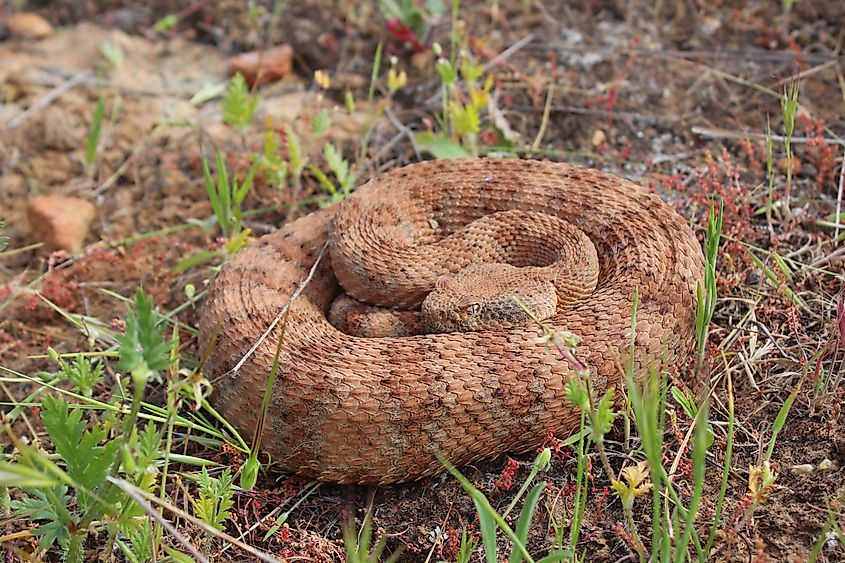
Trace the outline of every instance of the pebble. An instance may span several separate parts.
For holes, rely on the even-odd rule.
[[[53,27],[48,21],[37,13],[26,12],[11,15],[7,20],[6,24],[12,37],[19,39],[43,39],[53,34]]]
[[[29,222],[31,236],[38,242],[42,242],[51,250],[64,250],[76,254],[82,250],[84,241],[91,223],[96,215],[96,207],[90,202],[80,198],[56,195],[46,195],[30,198],[27,205],[27,215]]]
[[[289,74],[292,70],[293,49],[288,43],[268,49],[251,51],[229,58],[229,74],[233,75],[240,72],[250,86],[265,84],[276,81]]]

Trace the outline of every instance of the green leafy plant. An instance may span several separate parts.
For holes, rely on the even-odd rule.
[[[180,22],[180,17],[176,14],[167,14],[156,22],[153,27],[153,30],[158,33],[165,33],[171,30],[176,27]]]
[[[320,202],[323,207],[341,201],[350,194],[355,180],[355,175],[351,172],[349,162],[345,160],[335,146],[327,143],[323,148],[323,153],[324,159],[330,170],[334,175],[337,183],[332,182],[326,174],[318,167],[312,164],[309,168],[321,185],[329,194],[329,199]]]
[[[152,424],[148,424],[139,437],[136,430],[109,438],[109,422],[98,422],[87,429],[79,405],[71,405],[63,398],[46,395],[42,401],[41,419],[54,447],[55,452],[64,465],[63,471],[47,462],[45,455],[28,449],[24,455],[33,468],[58,477],[61,482],[48,485],[44,483],[21,487],[26,496],[9,504],[16,517],[41,522],[34,532],[39,538],[38,550],[44,550],[55,544],[61,547],[68,561],[81,561],[85,559],[84,540],[94,522],[105,524],[113,540],[117,531],[132,534],[140,523],[137,509],[120,490],[108,483],[106,478],[121,469],[134,477],[139,486],[152,489],[155,472],[150,471],[159,455],[160,436]]]
[[[245,79],[241,73],[236,73],[231,81],[228,90],[222,101],[222,106],[224,121],[225,124],[235,127],[243,136],[251,123],[259,102],[258,96],[250,92]]]
[[[170,366],[169,345],[164,336],[166,326],[162,319],[153,309],[152,302],[139,287],[136,291],[134,303],[134,310],[127,308],[126,317],[126,326],[124,334],[117,337],[120,345],[118,368],[132,375],[135,380],[146,381],[150,378],[159,378],[159,372]]]
[[[245,198],[252,186],[254,177],[260,160],[255,158],[242,183],[234,174],[230,180],[223,154],[217,150],[216,155],[216,181],[212,177],[207,161],[203,156],[202,163],[203,174],[208,195],[216,220],[227,239],[233,241],[236,235],[241,234],[242,205]]]
[[[636,337],[638,296],[635,292],[632,310],[630,355],[625,370],[625,377],[631,409],[634,414],[646,460],[622,473],[626,483],[615,481],[612,486],[620,496],[628,524],[641,560],[645,558],[645,548],[641,542],[632,513],[633,497],[649,489],[653,492],[652,501],[652,547],[650,561],[684,561],[688,556],[688,545],[692,539],[699,560],[703,561],[705,556],[694,526],[703,489],[709,433],[707,400],[696,401],[681,393],[681,405],[692,414],[694,410],[695,439],[692,453],[693,475],[693,494],[687,507],[683,505],[663,464],[663,435],[668,387],[665,374],[659,375],[656,365],[649,370],[649,375],[640,383],[634,373],[634,352]],[[697,286],[698,305],[696,320],[696,334],[699,353],[696,364],[698,368],[703,357],[709,323],[713,313],[716,298],[715,269],[721,225],[721,211],[717,217],[711,207],[705,244],[705,287]],[[675,504],[671,511],[661,502],[664,494],[668,494]],[[649,486],[644,483],[648,475],[653,480]],[[669,530],[681,530],[673,535]]]
[[[98,445],[106,440],[108,432],[104,424],[96,424],[89,430],[85,430],[85,424],[82,418],[82,410],[78,408],[71,409],[63,397],[56,398],[46,395],[43,400],[41,418],[56,451],[64,462],[67,474],[73,481],[78,492],[77,501],[80,510],[85,511],[95,507],[97,503],[109,502],[110,498],[100,498],[93,492],[98,486],[103,485],[111,467],[115,463],[120,445],[116,440],[108,441],[103,445]]]
[[[234,476],[227,467],[223,471],[219,478],[214,478],[209,475],[204,465],[198,477],[199,491],[199,498],[193,501],[195,515],[217,530],[222,530],[225,523],[231,516]]]
[[[467,46],[466,38],[459,37],[457,30],[453,30],[452,52],[450,58],[444,57],[442,47],[436,43],[433,48],[436,55],[435,69],[441,80],[441,111],[437,119],[441,131],[416,133],[415,140],[420,148],[432,153],[436,158],[456,158],[479,155],[478,136],[482,129],[482,117],[487,108],[493,84],[493,78],[491,74],[482,82],[485,69],[483,65],[473,59]]]
[[[58,374],[60,378],[69,380],[77,391],[85,397],[91,397],[93,387],[103,376],[103,365],[99,358],[91,358],[81,355],[77,356],[71,363],[65,360],[53,349],[49,347],[48,352],[49,357],[58,363],[60,368]]]
[[[455,563],[469,563],[477,546],[477,541],[464,529],[461,535],[461,539],[456,557]]]
[[[119,44],[109,40],[105,40],[100,46],[100,51],[101,53],[108,63],[110,69],[121,69],[124,63],[124,54],[122,48]]]
[[[346,563],[379,563],[387,543],[387,537],[381,537],[374,547],[372,543],[372,514],[368,510],[360,531],[356,532],[354,518],[351,518],[343,528],[343,538],[346,557]],[[385,559],[383,563],[393,563],[398,560],[404,550],[400,548]]]
[[[693,445],[691,453],[692,477],[692,493],[686,506],[681,500],[663,463],[665,416],[668,385],[666,375],[653,366],[641,382],[634,374],[633,350],[636,326],[636,313],[638,301],[635,296],[632,314],[631,358],[626,364],[625,377],[631,407],[646,459],[635,467],[623,471],[624,483],[614,481],[613,489],[618,493],[641,560],[645,560],[645,546],[640,542],[632,512],[633,498],[648,490],[652,490],[652,525],[650,561],[684,561],[690,556],[689,547],[691,542],[697,561],[707,561],[707,550],[703,549],[695,525],[702,496],[705,476],[707,450],[712,443],[708,412],[708,402],[706,396],[692,401],[684,394],[682,403],[694,414],[692,422],[694,426]],[[733,437],[733,423],[732,394],[729,388],[730,415],[728,445],[723,467],[723,487],[718,501],[710,539],[715,537],[727,483]],[[663,502],[664,497],[668,497],[674,505]],[[651,477],[652,484],[646,483],[646,477]]]
[[[716,281],[716,263],[722,230],[724,204],[722,202],[717,213],[714,206],[710,208],[705,239],[705,269],[704,288],[698,283],[696,287],[697,304],[695,326],[697,350],[696,365],[696,373],[700,373],[706,356],[706,348],[709,326],[715,311],[717,294]]]
[[[273,127],[272,120],[268,119],[265,129],[262,150],[262,154],[260,160],[259,170],[270,184],[280,188],[285,184],[288,176],[288,162],[280,157],[281,145],[278,134]]]
[[[151,492],[156,488],[159,461],[164,455],[161,449],[162,436],[155,423],[149,421],[144,427],[138,426],[139,411],[147,382],[170,368],[173,362],[173,344],[166,341],[164,320],[153,308],[152,303],[139,288],[132,307],[127,308],[124,334],[118,336],[118,366],[135,384],[127,412],[89,398],[91,386],[102,376],[102,358],[92,359],[79,355],[70,363],[51,350],[49,357],[59,363],[59,371],[44,384],[55,390],[53,383],[68,378],[80,392],[56,396],[45,393],[42,398],[40,416],[57,461],[53,462],[46,453],[17,439],[7,425],[5,430],[15,443],[18,454],[15,461],[0,461],[0,487],[17,486],[23,491],[21,497],[8,503],[13,516],[40,523],[32,532],[39,540],[38,550],[44,550],[58,544],[66,560],[74,563],[89,559],[84,548],[88,533],[106,530],[108,546],[116,545],[132,561],[147,561],[157,536],[149,534],[150,524],[141,518],[142,509],[108,479],[121,475],[143,491]],[[95,411],[85,406],[94,406],[104,411],[99,418],[86,421],[82,414]],[[76,397],[81,403],[69,403],[64,395]]]
[[[379,0],[379,8],[383,16],[387,21],[388,29],[397,39],[411,42],[417,51],[424,50],[431,23],[441,16],[445,14],[447,9],[444,2],[440,0],[428,0],[423,3],[412,0]]]

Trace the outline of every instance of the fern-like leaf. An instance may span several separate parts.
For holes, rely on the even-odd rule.
[[[225,123],[237,128],[241,134],[245,133],[247,127],[250,125],[258,103],[258,97],[250,94],[249,89],[242,74],[237,73],[232,79],[227,93],[222,102],[222,106]]]
[[[116,441],[109,442],[102,446],[98,445],[108,436],[105,427],[98,424],[86,432],[81,410],[76,408],[71,410],[65,399],[44,395],[41,417],[45,428],[50,436],[56,451],[65,463],[67,473],[80,488],[77,500],[81,511],[87,511],[97,502],[90,493],[104,483],[107,475],[116,458],[119,446]]]
[[[127,309],[125,334],[117,337],[120,344],[118,367],[136,377],[151,377],[158,378],[159,372],[170,366],[169,343],[164,336],[166,327],[159,315],[154,312],[152,301],[145,296],[139,287],[136,293],[134,311]]]
[[[44,522],[32,531],[39,539],[37,551],[46,550],[56,544],[66,551],[69,541],[68,523],[63,522],[61,517],[53,503],[49,498],[45,490],[37,489],[25,489],[29,496],[19,500],[12,500],[9,504],[13,514],[19,518],[31,521]],[[66,486],[61,485],[52,488],[53,498],[66,507],[70,501]]]
[[[218,530],[222,530],[225,522],[230,518],[233,504],[232,498],[233,494],[232,486],[235,478],[226,467],[219,478],[213,478],[208,473],[206,467],[203,467],[199,477],[199,485],[200,499],[194,501],[195,515]]]

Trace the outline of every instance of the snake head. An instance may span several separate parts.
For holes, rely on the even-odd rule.
[[[553,283],[542,276],[531,276],[526,269],[504,264],[476,264],[468,267],[452,276],[442,276],[438,278],[433,289],[422,303],[422,320],[427,332],[433,333],[478,331],[499,329],[528,324],[532,320],[512,297],[519,297],[541,321],[554,314],[557,304],[557,296]]]

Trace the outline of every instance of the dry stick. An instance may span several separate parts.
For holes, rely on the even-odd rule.
[[[735,131],[724,129],[694,126],[690,129],[692,133],[705,137],[716,139],[744,139],[749,137],[759,140],[765,140],[767,135],[746,131]],[[790,143],[802,144],[817,140],[817,137],[799,137],[793,136],[788,138]],[[841,145],[845,146],[845,139],[834,139],[824,138],[820,140],[829,145]],[[787,137],[779,135],[771,135],[772,141],[783,142]]]
[[[614,110],[613,117],[630,121],[642,121],[648,124],[675,123],[680,120],[686,118],[686,114],[676,115],[677,114],[656,115],[637,112],[621,111]],[[570,105],[566,105],[552,104],[551,111],[580,115],[606,117],[608,112],[604,109],[598,110]],[[533,111],[535,107],[527,105],[514,104],[508,108],[515,111]],[[521,83],[516,85],[522,87]]]
[[[829,68],[838,65],[839,61],[835,59],[806,70],[794,75],[782,79],[775,84],[779,87],[794,81],[799,81],[807,77],[811,76]]]
[[[840,228],[843,224],[843,218],[841,215],[841,209],[843,197],[843,188],[845,185],[845,151],[843,151],[843,156],[841,165],[839,178],[836,208],[836,212],[834,220],[836,225],[834,240],[835,241],[839,238]]]
[[[764,94],[781,99],[781,93],[747,79],[742,78],[706,65],[699,64],[699,66],[704,66],[707,71],[721,78],[753,89]],[[824,126],[824,130],[841,144],[845,141],[828,126]],[[808,116],[813,116],[812,112],[805,106],[797,101],[797,111],[805,113]]]
[[[740,60],[748,60],[782,62],[795,61],[797,53],[790,51],[772,51],[756,49],[706,51],[684,51],[664,49],[638,49],[621,51],[617,48],[611,47],[603,48],[592,45],[585,47],[580,47],[556,41],[540,42],[531,47],[532,51],[553,49],[559,52],[582,54],[587,52],[605,57],[610,57],[629,52],[637,58],[666,58],[687,61],[693,61],[701,59],[736,61]],[[801,53],[800,58],[807,63],[824,63],[832,60],[837,61],[842,59],[841,55],[817,53]]]
[[[123,94],[135,95],[141,97],[165,97],[183,100],[185,96],[180,93],[161,90],[149,90],[138,88],[134,88],[90,75],[81,80],[81,84],[100,87],[106,90],[114,90]],[[52,67],[47,65],[35,65],[34,68],[50,75],[54,75],[60,78],[74,78],[74,74],[59,68]],[[49,86],[53,87],[53,83],[35,76],[30,76],[28,73],[27,78],[32,84],[45,87]]]
[[[8,542],[17,539],[25,538],[29,538],[33,536],[32,532],[29,530],[22,530],[20,531],[14,532],[0,536],[0,544]]]
[[[162,500],[136,487],[123,479],[107,477],[107,479],[122,490],[136,502],[151,516],[157,519],[161,518],[160,523],[180,541],[188,542],[165,520],[153,509],[152,504],[160,506],[171,512],[176,516],[191,523],[210,535],[222,541],[232,543],[256,558],[267,563],[281,563],[280,560],[233,537],[212,527],[205,522]],[[183,543],[194,555],[194,549],[189,543]],[[203,561],[208,561],[199,554],[195,555]]]
[[[535,37],[533,33],[530,33],[519,40],[486,63],[483,68],[483,72],[487,72],[496,65],[504,61],[512,55],[526,46],[533,41]]]
[[[235,374],[264,341],[270,334],[305,288],[310,282],[325,253],[328,246],[328,241],[326,241],[310,270],[307,276],[300,284],[290,298],[264,332],[234,367],[228,372],[221,377]]]
[[[418,161],[422,161],[422,157],[414,138],[414,135],[410,128],[403,124],[389,108],[385,106],[384,110],[385,114],[397,130],[406,136],[410,142],[414,151],[416,157]],[[380,150],[379,155],[382,154]]]
[[[506,60],[512,55],[523,48],[534,40],[535,37],[533,33],[530,33],[522,38],[506,49],[488,61],[483,67],[482,73],[487,72],[496,65]],[[426,101],[426,105],[436,104],[442,96],[442,92],[439,91]]]
[[[405,131],[400,131],[386,143],[384,144],[377,154],[373,157],[367,162],[380,162],[398,143],[402,138],[406,136]]]
[[[802,362],[793,355],[786,351],[777,341],[767,326],[761,322],[755,319],[751,319],[749,322],[759,327],[767,338],[783,356],[785,358],[796,364],[800,364]]]
[[[286,502],[299,496],[298,492],[297,494],[285,500],[282,504],[278,505],[270,512],[261,518],[241,533],[237,540],[243,540],[249,534],[256,530],[262,524],[269,519],[275,518],[276,514],[282,510]],[[298,507],[300,503],[304,500],[319,488],[322,483],[312,481],[300,491],[302,495],[300,499],[293,503],[286,513],[290,513],[294,509]],[[220,556],[233,546],[228,543],[218,551]],[[307,487],[311,487],[310,491]],[[288,517],[284,516],[285,520]],[[282,524],[275,524],[280,526]]]
[[[442,533],[437,535],[435,539],[424,563],[430,563],[434,551],[439,544],[442,543]],[[454,501],[450,505],[442,524],[441,523],[440,530],[446,529],[445,528],[454,505]]]
[[[32,104],[29,108],[8,122],[5,128],[5,132],[10,132],[31,118],[39,112],[48,106],[62,95],[76,86],[84,82],[91,76],[91,72],[86,70],[75,75],[58,86]]]
[[[539,147],[548,125],[555,85],[555,82],[551,81],[549,84],[541,122],[537,135],[531,147],[533,150],[537,150]]]
[[[823,264],[828,263],[833,266],[833,259],[845,258],[845,244],[842,247],[826,256],[820,258],[809,265],[812,267],[817,267]]]
[[[108,476],[108,481],[122,490],[135,502],[141,507],[148,516],[155,520],[170,534],[189,551],[191,555],[198,561],[206,563],[210,563],[208,559],[201,554],[186,537],[179,532],[156,510],[152,506],[149,502],[145,501],[140,494],[142,491],[136,488],[126,481]]]
[[[12,392],[4,382],[0,381],[0,387],[6,395],[9,400],[12,404],[16,405],[20,404]],[[38,434],[28,416],[27,416],[25,411],[21,412],[21,416],[26,426],[32,437],[36,437]],[[4,418],[5,420],[6,413],[4,413]]]

